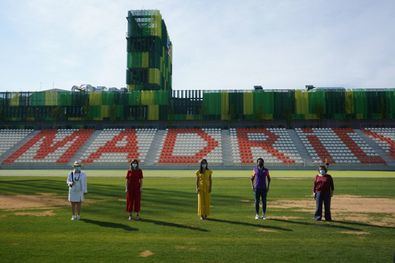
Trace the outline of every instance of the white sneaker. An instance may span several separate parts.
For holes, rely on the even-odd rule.
[[[261,218],[264,220],[266,220],[266,215],[264,214],[263,213]]]
[[[129,216],[128,219],[130,221],[132,221],[132,216]]]
[[[259,215],[257,214],[256,213],[255,219],[258,220],[259,219]]]
[[[76,220],[76,218],[73,214],[71,218],[72,221]]]
[[[80,220],[80,215],[77,215],[76,218],[76,220]]]

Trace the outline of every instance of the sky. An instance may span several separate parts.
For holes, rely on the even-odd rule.
[[[0,0],[0,91],[31,91],[55,88],[70,90],[73,85],[90,84],[95,86],[126,87],[126,53],[127,11],[135,9],[159,9],[166,24],[173,46],[173,89],[252,89],[255,84],[271,89],[295,89],[310,85],[321,87],[372,88],[395,88],[395,0],[389,0],[245,0],[241,1],[227,0],[156,0],[102,0]]]

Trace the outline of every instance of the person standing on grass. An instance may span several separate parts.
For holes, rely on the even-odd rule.
[[[136,220],[140,220],[141,200],[141,196],[143,181],[143,172],[139,167],[139,163],[135,158],[130,164],[131,168],[127,171],[125,187],[126,197],[126,209],[129,214],[128,220],[132,221],[132,215],[134,211],[136,214]]]
[[[73,170],[69,174],[66,181],[69,188],[68,200],[70,201],[72,209],[72,216],[71,220],[80,220],[81,205],[84,200],[84,196],[87,192],[87,181],[86,174],[81,171],[81,162],[75,161],[73,165]]]
[[[325,221],[332,221],[330,208],[331,204],[331,197],[333,196],[334,188],[334,183],[332,177],[327,172],[327,168],[324,164],[318,167],[318,175],[316,175],[313,186],[313,195],[316,202],[316,209],[314,217],[315,220],[320,221],[322,218],[322,206],[324,203],[325,209]]]
[[[212,187],[212,172],[213,171],[208,168],[208,163],[206,159],[202,159],[200,163],[200,167],[198,171],[196,171],[196,192],[198,195],[198,215],[200,216],[201,220],[206,220],[208,216],[210,213],[210,208],[211,196],[210,198]]]
[[[268,169],[264,167],[264,162],[263,158],[258,158],[256,167],[254,167],[252,176],[251,177],[251,185],[255,195],[255,209],[256,213],[255,218],[256,220],[260,218],[259,215],[260,200],[262,200],[262,217],[260,217],[264,220],[266,219],[267,197],[267,192],[268,194],[271,179],[270,176],[269,171]]]

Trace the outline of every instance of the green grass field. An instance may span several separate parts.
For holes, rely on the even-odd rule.
[[[314,171],[273,171],[272,187],[268,197],[268,221],[254,220],[253,196],[248,178],[249,171],[214,171],[211,220],[201,221],[196,214],[197,199],[194,190],[195,183],[192,171],[145,171],[142,207],[142,222],[129,222],[125,211],[123,171],[110,171],[87,171],[89,193],[86,197],[89,204],[83,205],[82,221],[71,221],[70,209],[67,203],[53,207],[13,209],[0,209],[0,262],[45,262],[49,261],[64,262],[114,262],[119,261],[168,262],[255,262],[259,261],[280,262],[392,262],[395,250],[395,227],[391,225],[379,225],[365,221],[338,219],[334,216],[334,222],[315,222],[312,218],[314,203],[311,197],[311,187]],[[66,171],[0,171],[0,196],[4,198],[49,193],[58,199],[67,199],[67,188],[65,183]],[[356,195],[371,198],[384,198],[395,201],[395,172],[350,172],[332,171],[336,187],[335,196]],[[292,208],[271,207],[271,203],[281,200],[311,200],[310,212]],[[372,218],[393,218],[394,214],[376,212],[367,215]],[[52,216],[33,216],[28,213],[51,211]],[[336,215],[336,206],[332,211]]]

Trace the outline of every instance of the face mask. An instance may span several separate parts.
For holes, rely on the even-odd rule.
[[[137,166],[136,162],[135,164],[134,162],[131,166],[133,167],[131,168],[136,168]]]
[[[321,170],[318,172],[322,175],[325,175],[326,174],[325,170]]]
[[[207,168],[207,164],[202,164],[202,168],[206,169]]]

